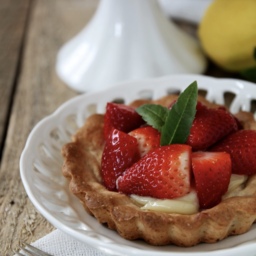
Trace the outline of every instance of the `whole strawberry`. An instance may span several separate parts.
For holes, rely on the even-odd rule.
[[[186,145],[176,144],[165,146],[156,149],[148,153],[131,167],[125,171],[125,173],[117,179],[117,190],[126,194],[133,194],[141,196],[148,196],[161,199],[171,199],[181,197],[189,193],[190,192],[191,164],[191,147]]]
[[[123,172],[135,162],[139,159],[137,147],[137,140],[131,136],[116,129],[112,129],[112,130],[106,142],[103,153],[101,162],[102,172],[104,183],[108,190],[116,191],[116,180],[119,176],[123,174]]]
[[[242,124],[238,119],[238,118],[231,114],[230,114],[235,120],[237,124],[238,128],[238,130],[244,129],[243,125]],[[222,106],[217,109],[219,109],[225,111],[227,111],[226,107]]]
[[[117,129],[123,132],[127,133],[139,127],[146,122],[142,120],[142,118],[135,110],[135,108],[128,106],[119,104],[111,103],[107,103],[106,112],[105,116],[104,117],[104,136],[106,141],[108,139],[107,138],[112,129],[113,128]]]
[[[159,147],[160,147],[160,145],[161,133],[152,127],[151,126],[147,126],[145,127],[141,127],[130,132],[129,135],[130,135],[137,139],[138,145],[138,149],[140,156],[141,157],[142,157],[149,152]]]
[[[228,135],[238,130],[237,122],[232,116],[231,114],[226,111],[222,109],[216,109],[204,108],[200,107],[197,111],[192,126],[190,130],[190,134],[186,142],[186,144],[190,145],[194,151],[204,151],[208,149],[208,148]]]
[[[210,152],[193,152],[192,155],[192,168],[194,175],[195,180],[195,184],[200,206],[200,208],[205,209],[213,207],[221,202],[221,197],[227,192],[230,180],[231,174],[231,161],[229,153],[221,152],[216,153]]]
[[[232,173],[237,174],[250,175],[256,173],[256,130],[240,130],[230,135],[217,144],[210,148],[210,151],[215,152],[226,152],[230,154],[232,162]]]

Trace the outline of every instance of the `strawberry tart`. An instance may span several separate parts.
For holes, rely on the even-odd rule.
[[[123,238],[131,240],[138,239],[143,239],[150,244],[157,245],[175,244],[179,246],[192,246],[201,242],[214,243],[225,238],[230,235],[236,235],[246,233],[256,220],[256,123],[252,114],[247,112],[241,112],[232,116],[225,107],[214,104],[197,95],[197,86],[194,81],[181,95],[169,95],[156,101],[144,100],[136,100],[128,106],[111,103],[106,104],[106,115],[96,114],[92,115],[86,120],[84,125],[72,137],[72,142],[63,146],[62,151],[65,161],[62,171],[64,176],[70,181],[70,190],[80,201],[88,213],[94,216],[100,223],[104,223],[111,229],[116,230]]]

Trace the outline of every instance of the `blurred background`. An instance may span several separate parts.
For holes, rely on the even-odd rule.
[[[89,23],[84,26],[78,34],[67,42],[59,51],[57,57],[56,71],[61,79],[72,88],[80,92],[100,90],[105,89],[119,82],[173,74],[195,73],[221,77],[241,77],[251,80],[255,80],[255,67],[254,50],[256,42],[255,31],[256,22],[254,12],[256,1],[252,0],[230,0],[193,0],[158,0],[138,1],[132,0],[128,1],[124,0],[102,0],[99,4],[95,13]]]

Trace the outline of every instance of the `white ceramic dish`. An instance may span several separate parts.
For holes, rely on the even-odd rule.
[[[70,137],[77,129],[83,125],[85,119],[93,112],[104,113],[106,102],[122,99],[127,104],[136,99],[146,97],[156,99],[172,92],[183,91],[192,81],[197,80],[200,89],[207,91],[207,99],[224,105],[224,92],[231,92],[236,95],[229,109],[234,113],[240,109],[250,111],[251,100],[256,99],[256,88],[255,84],[239,80],[229,79],[217,79],[196,75],[175,75],[167,77],[126,83],[102,92],[84,94],[71,99],[60,107],[51,115],[45,118],[37,124],[29,136],[20,161],[20,170],[23,183],[29,197],[37,209],[57,228],[77,239],[108,254],[115,255],[141,255],[145,256],[156,255],[162,256],[169,255],[189,256],[194,255],[230,255],[234,256],[243,254],[250,255],[255,255],[256,249],[256,225],[254,224],[248,233],[238,236],[229,237],[215,244],[202,244],[189,248],[181,248],[173,245],[159,247],[151,246],[142,241],[127,241],[120,237],[116,231],[110,230],[98,223],[96,219],[86,213],[78,199],[69,192],[68,183],[61,173],[61,168],[63,160],[60,152],[62,145],[70,141]]]
[[[158,4],[157,0],[101,0],[95,14],[88,24],[73,38],[62,47],[58,53],[56,64],[56,71],[59,77],[69,86],[73,89],[79,92],[94,92],[109,88],[121,81],[134,80],[167,75],[172,74],[181,74],[190,73],[199,74],[204,72],[207,64],[205,57],[198,41],[183,31],[165,16]],[[191,9],[198,10],[197,5],[192,7],[190,3],[189,12],[191,14]]]

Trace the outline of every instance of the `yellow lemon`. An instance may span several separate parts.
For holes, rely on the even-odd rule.
[[[256,0],[216,0],[210,5],[203,18],[199,27],[198,34],[203,48],[206,53],[216,64],[225,69],[231,71],[239,71],[251,67],[256,66],[253,56],[254,49],[256,46]]]

